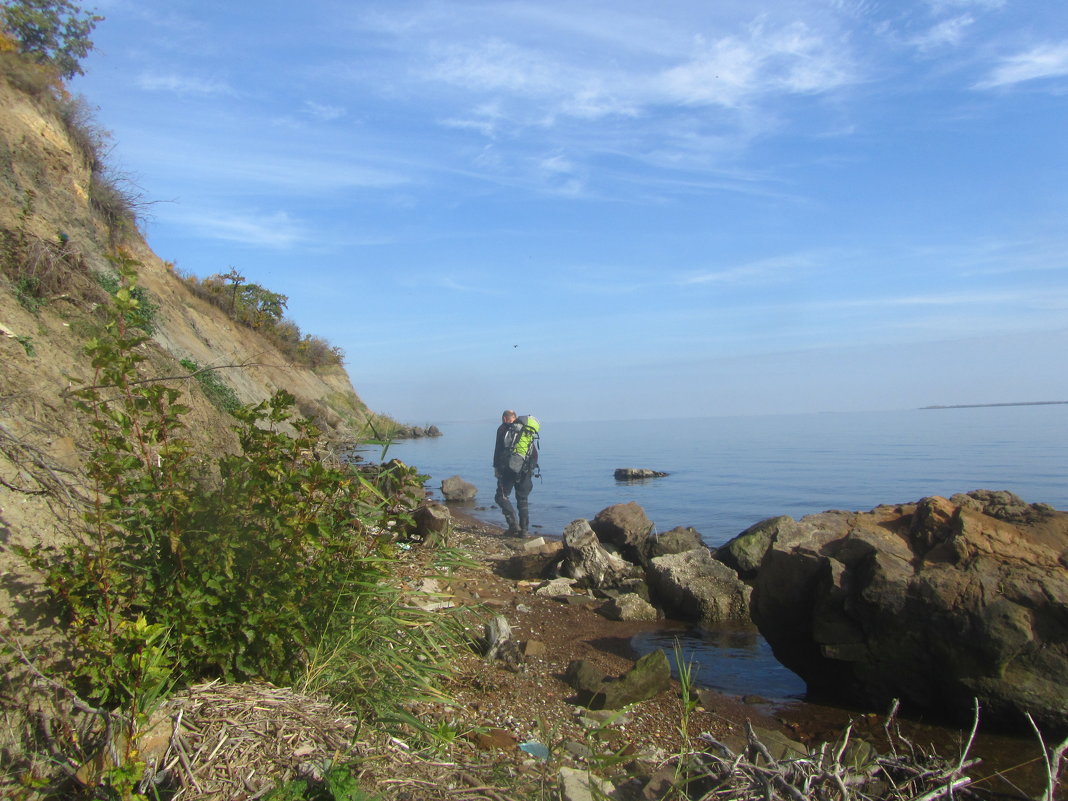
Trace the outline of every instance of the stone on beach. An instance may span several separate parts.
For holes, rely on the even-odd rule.
[[[559,570],[562,575],[581,581],[587,586],[593,588],[612,587],[640,572],[636,566],[627,562],[624,558],[605,549],[587,520],[579,519],[568,525],[563,534],[564,550]]]
[[[631,502],[613,505],[601,510],[589,524],[601,542],[612,546],[618,550],[622,557],[636,564],[641,563],[646,539],[653,530],[654,526],[642,507],[635,502]]]
[[[664,651],[658,649],[640,658],[629,671],[619,677],[611,677],[590,662],[583,660],[575,660],[570,663],[564,679],[578,692],[579,702],[591,709],[620,709],[630,704],[649,699],[670,687],[671,677],[670,665]]]

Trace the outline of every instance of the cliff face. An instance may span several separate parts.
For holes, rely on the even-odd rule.
[[[17,64],[5,60],[0,66],[0,330],[0,546],[55,539],[65,513],[46,491],[65,484],[77,487],[89,428],[64,393],[73,379],[89,381],[93,371],[82,351],[87,340],[101,329],[101,307],[111,300],[93,274],[116,272],[108,256],[121,251],[138,262],[139,283],[156,307],[152,340],[144,346],[144,377],[187,376],[189,371],[178,362],[189,358],[201,366],[238,365],[217,372],[243,403],[259,402],[283,387],[296,396],[300,412],[315,419],[329,436],[342,439],[364,436],[367,420],[374,417],[357,395],[343,367],[311,368],[288,361],[270,341],[191,293],[188,287],[130,226],[121,231],[108,218],[108,186],[94,170],[85,147],[75,140],[87,129],[63,121],[73,106],[54,100],[47,90],[29,88]],[[191,411],[187,416],[188,434],[198,452],[214,454],[237,447],[229,415],[212,405],[195,379],[175,378]],[[16,592],[7,547],[0,547],[0,605],[6,613]]]

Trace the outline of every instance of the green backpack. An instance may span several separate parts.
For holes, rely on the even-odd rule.
[[[523,472],[532,459],[536,458],[540,427],[540,423],[535,417],[529,415],[517,417],[515,422],[511,424],[511,430],[506,433],[504,442],[509,454],[508,461],[508,469],[517,474]]]

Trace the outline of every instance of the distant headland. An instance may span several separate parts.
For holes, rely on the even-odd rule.
[[[933,405],[920,407],[921,410],[938,409],[980,408],[993,407],[1026,406],[1051,405],[1061,405],[1068,404],[1068,401],[1045,401],[1023,402],[990,403],[976,404]]]

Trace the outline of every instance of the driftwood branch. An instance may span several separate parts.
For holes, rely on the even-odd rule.
[[[957,768],[958,773],[964,769],[965,763],[978,729],[980,717],[979,699],[976,696],[973,700],[973,723],[968,740],[966,742],[964,747],[961,752],[960,759]]]
[[[707,745],[700,761],[706,774],[691,779],[707,779],[712,788],[701,797],[702,801],[808,801],[812,799],[846,801],[935,801],[942,798],[969,799],[978,797],[969,787],[975,780],[964,773],[978,764],[980,760],[967,758],[978,727],[978,704],[971,734],[959,758],[950,761],[920,752],[891,729],[899,706],[895,703],[891,708],[885,723],[892,753],[875,757],[864,765],[852,764],[850,755],[853,733],[851,725],[846,728],[840,740],[833,745],[824,744],[810,755],[774,758],[769,748],[761,742],[750,724],[746,724],[746,744],[743,754],[735,755],[728,746],[706,734],[699,738]],[[1068,748],[1067,740],[1061,753]]]
[[[241,369],[251,367],[265,367],[278,366],[264,362],[248,361],[243,363],[208,366],[203,367],[193,372],[179,375],[161,376],[134,380],[129,382],[130,385],[139,385],[172,381],[184,381],[194,378],[203,373],[227,369]],[[80,386],[76,390],[117,389],[117,385],[111,384],[96,384]],[[69,396],[73,388],[69,387],[61,393],[64,397]]]
[[[1058,783],[1061,764],[1068,747],[1068,737],[1054,748],[1047,748],[1042,733],[1033,719],[1030,713],[1026,713],[1026,717],[1038,740],[1042,753],[1042,757],[1047,778],[1047,786],[1041,801],[1054,801],[1055,790]]]
[[[0,630],[0,640],[11,649],[18,659],[36,678],[65,695],[74,707],[85,713],[95,715],[107,720],[121,717],[110,711],[94,707],[84,700],[73,690],[62,683],[48,676],[37,667],[32,658],[27,655],[21,644],[17,639],[8,636]]]
[[[0,451],[12,464],[18,472],[25,475],[35,483],[37,487],[19,486],[11,481],[0,478],[0,484],[12,491],[22,494],[54,497],[65,501],[70,505],[86,500],[72,489],[71,484],[62,474],[73,477],[74,472],[55,464],[47,454],[22,438],[0,423]]]

